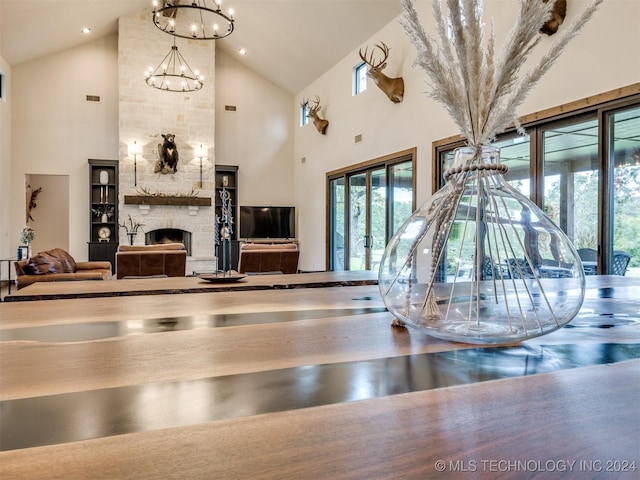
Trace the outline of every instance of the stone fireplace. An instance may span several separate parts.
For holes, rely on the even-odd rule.
[[[137,236],[134,243],[138,245],[176,242],[183,243],[187,251],[187,275],[196,272],[210,272],[215,270],[216,266],[214,252],[213,207],[209,206],[142,205],[131,205],[126,203],[131,197],[127,196],[124,207],[126,216],[130,214],[137,222],[141,223],[141,234]]]
[[[151,8],[142,12],[124,16],[119,19],[118,38],[119,118],[119,213],[120,223],[129,223],[129,218],[142,225],[140,234],[135,238],[134,244],[162,242],[169,239],[183,243],[187,249],[187,274],[197,271],[211,271],[215,270],[214,239],[214,209],[211,205],[215,194],[215,155],[213,147],[215,138],[215,42],[203,42],[179,39],[177,45],[192,68],[200,70],[205,79],[203,88],[199,91],[182,93],[161,91],[146,85],[143,72],[151,65],[157,65],[171,48],[174,38],[158,30],[150,20]],[[163,140],[162,134],[173,134],[179,157],[175,173],[157,172],[155,167],[159,159],[158,146]],[[124,229],[120,229],[120,243],[128,243]],[[141,149],[134,155],[129,153],[134,142]],[[204,158],[195,155],[202,145],[206,151]]]

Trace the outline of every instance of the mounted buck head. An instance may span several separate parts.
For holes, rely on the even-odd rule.
[[[390,78],[381,72],[387,65],[386,61],[389,55],[389,47],[382,41],[374,47],[381,51],[383,55],[382,60],[375,62],[374,57],[375,48],[367,59],[368,46],[363,53],[361,48],[359,52],[360,57],[369,67],[367,76],[373,79],[374,83],[383,91],[392,102],[397,103],[402,102],[404,93],[404,82],[402,77],[394,78]]]
[[[320,109],[320,98],[316,95],[313,101],[314,105],[310,107],[308,99],[304,99],[300,106],[308,108],[308,112],[307,117],[312,119],[315,126],[318,132],[323,135],[325,134],[329,123],[327,120],[323,119],[318,116],[318,112]]]
[[[559,27],[563,22],[566,16],[567,0],[556,0],[552,9],[550,19],[544,24],[540,30],[543,33],[550,35],[556,33]],[[541,0],[546,3],[550,0]]]

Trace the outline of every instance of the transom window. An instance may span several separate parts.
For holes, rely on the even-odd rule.
[[[300,126],[305,126],[309,121],[308,115],[309,113],[309,107],[308,103],[306,103],[301,106],[300,113]]]
[[[354,67],[353,91],[353,95],[356,95],[366,90],[367,88],[367,63],[363,62]]]

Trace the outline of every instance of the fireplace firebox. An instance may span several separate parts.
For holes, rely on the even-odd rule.
[[[152,245],[168,243],[181,243],[184,245],[187,252],[187,256],[191,256],[191,239],[192,235],[191,232],[179,229],[167,228],[161,228],[145,233],[145,245]]]

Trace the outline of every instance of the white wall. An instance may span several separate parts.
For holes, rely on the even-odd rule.
[[[10,221],[12,209],[9,201],[11,189],[11,173],[12,169],[11,160],[12,103],[12,68],[1,55],[0,58],[0,71],[4,76],[4,91],[5,99],[0,101],[0,215],[0,258],[9,258],[15,255],[15,248],[19,242],[19,231],[14,231],[10,229]]]
[[[69,211],[69,177],[65,175],[46,175],[34,174],[25,176],[24,183],[31,186],[33,190],[42,189],[35,199],[35,207],[30,212],[32,219],[28,224],[37,229],[36,236],[31,245],[33,253],[54,248],[61,248],[68,251],[69,247],[70,229],[69,218],[59,213]],[[26,202],[30,202],[31,190],[26,190]]]
[[[299,207],[299,236],[302,244],[300,268],[313,270],[324,268],[326,194],[324,181],[326,172],[379,157],[412,147],[417,147],[417,198],[419,206],[431,195],[432,166],[431,154],[433,142],[459,133],[443,108],[427,96],[426,74],[420,69],[412,67],[416,54],[397,18],[361,46],[374,44],[383,41],[391,48],[386,74],[390,76],[403,76],[405,81],[405,97],[402,103],[394,104],[371,82],[363,94],[353,97],[351,93],[351,78],[353,69],[360,61],[357,49],[296,96],[293,109],[297,116],[301,99],[319,94],[323,107],[320,115],[330,121],[326,136],[319,135],[312,126],[295,127],[294,182],[296,189],[296,203]],[[640,64],[637,47],[640,43],[640,3],[636,0],[606,0],[581,34],[570,43],[558,61],[533,91],[517,113],[523,115],[580,99],[640,81]],[[510,0],[485,0],[485,20],[494,17],[497,44],[501,45],[516,13],[517,2]],[[430,4],[427,0],[417,2],[423,25],[428,32],[434,32]],[[568,23],[585,4],[584,0],[574,0],[569,6]],[[556,37],[545,37],[534,54],[538,57],[545,52]],[[362,134],[362,143],[354,144],[354,135]]]
[[[293,100],[292,96],[272,83],[240,64],[237,60],[218,49],[216,56],[216,120],[215,145],[216,163],[224,165],[239,165],[239,205],[264,205],[285,206],[294,205],[292,157],[293,153],[293,139],[292,135],[293,115],[291,107]],[[236,111],[225,110],[225,106],[236,106]]]
[[[11,216],[9,241],[13,248],[17,247],[19,234],[24,225],[25,199],[24,187],[26,174],[65,175],[69,177],[69,207],[61,206],[58,210],[63,225],[69,225],[69,253],[79,261],[87,259],[89,230],[88,197],[88,158],[118,159],[118,101],[117,44],[116,36],[109,36],[63,52],[13,67],[13,103],[11,165]],[[45,244],[46,232],[39,231],[37,221],[32,224],[40,241]],[[100,103],[86,102],[86,95],[98,95],[101,99]]]

